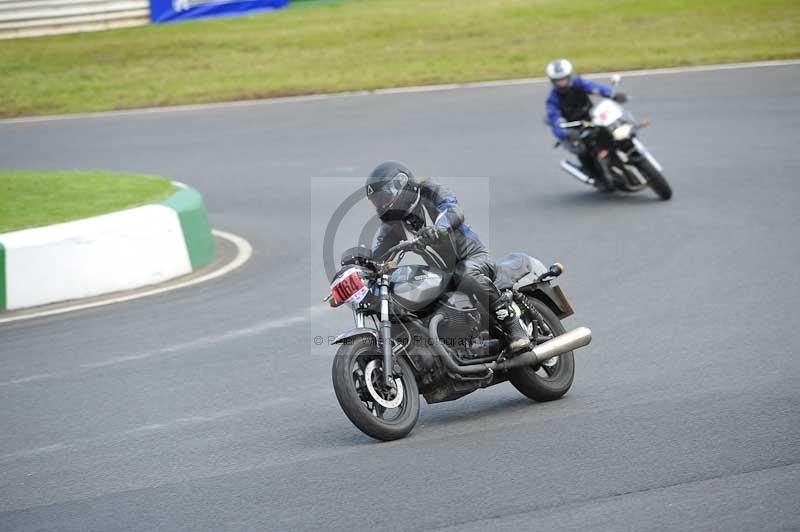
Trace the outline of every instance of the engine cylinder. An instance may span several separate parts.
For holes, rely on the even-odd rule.
[[[480,323],[480,315],[469,296],[461,292],[447,292],[440,300],[436,313],[442,314],[444,318],[440,327],[440,336],[469,336],[472,329]]]

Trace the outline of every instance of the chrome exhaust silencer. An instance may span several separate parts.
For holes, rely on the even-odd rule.
[[[535,346],[532,351],[527,352],[517,355],[510,359],[499,363],[495,363],[493,368],[490,363],[491,370],[506,370],[526,366],[533,366],[538,365],[552,358],[585,346],[591,342],[592,334],[590,329],[586,327],[579,327],[541,344]]]
[[[585,184],[589,185],[594,186],[595,180],[587,175],[579,168],[575,165],[568,161],[562,160],[560,164],[561,168],[566,172],[577,179]]]

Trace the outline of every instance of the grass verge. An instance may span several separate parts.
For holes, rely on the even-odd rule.
[[[70,221],[160,201],[172,194],[175,188],[169,180],[147,176],[98,172],[55,172],[8,171],[0,173],[0,233]]]
[[[800,2],[794,0],[353,0],[290,8],[274,13],[82,34],[6,41],[0,47],[0,116],[85,112],[137,107],[182,104],[396,86],[540,76],[547,60],[565,55],[583,72],[800,57]]]

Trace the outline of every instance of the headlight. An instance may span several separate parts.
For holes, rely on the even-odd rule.
[[[613,130],[613,138],[618,141],[626,139],[630,137],[633,130],[633,124],[625,123]]]

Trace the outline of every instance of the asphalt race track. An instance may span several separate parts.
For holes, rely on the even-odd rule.
[[[106,169],[167,175],[203,190],[214,227],[246,237],[254,247],[254,257],[236,272],[206,284],[112,306],[0,325],[0,531],[440,530],[800,530],[800,279],[800,155],[800,65],[628,77],[622,87],[633,99],[628,108],[654,122],[641,137],[663,164],[676,193],[671,203],[658,202],[653,194],[603,196],[561,173],[549,133],[541,124],[545,84],[347,97],[310,101],[22,123],[0,122],[1,168]],[[418,426],[406,440],[379,445],[357,431],[339,410],[330,383],[331,347],[313,343],[351,325],[348,310],[328,310],[318,304],[327,287],[318,242],[331,213],[348,192],[338,177],[361,176],[387,158],[401,159],[422,175],[436,175],[456,190],[476,231],[487,239],[495,255],[523,249],[548,262],[562,260],[568,271],[559,281],[578,313],[566,325],[592,327],[595,341],[576,355],[577,375],[573,388],[560,402],[533,404],[506,383],[455,402],[423,406]]]

